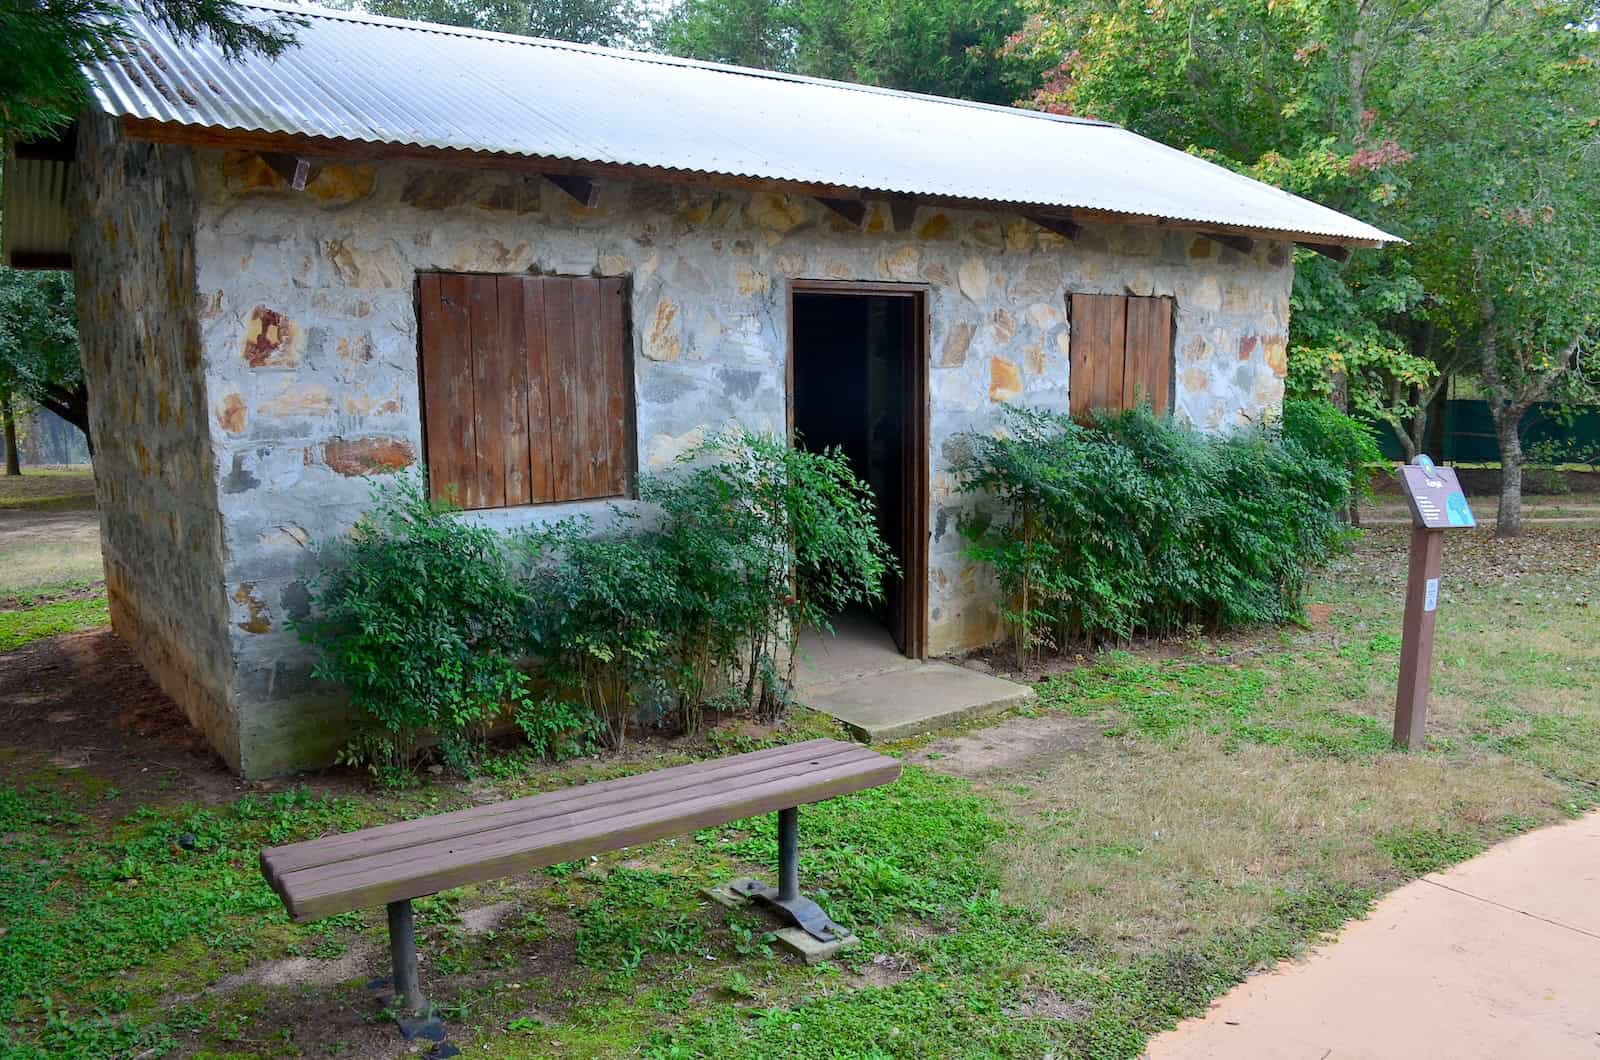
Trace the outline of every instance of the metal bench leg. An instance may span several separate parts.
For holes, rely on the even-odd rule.
[[[779,861],[779,901],[790,902],[799,899],[798,874],[798,807],[778,811],[777,818]]]
[[[420,989],[416,948],[413,908],[409,899],[389,903],[387,907],[393,971],[392,985],[394,999],[402,1009],[398,1021],[403,1037],[408,1040],[420,1038],[442,1043],[445,1037],[442,1021],[431,1015],[430,1008]]]
[[[759,902],[819,941],[831,942],[849,935],[848,931],[835,924],[815,902],[798,894],[798,808],[788,808],[777,812],[779,860],[779,886],[775,889],[755,879],[737,881],[731,886],[734,891]]]

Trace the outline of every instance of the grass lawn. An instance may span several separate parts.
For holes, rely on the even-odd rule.
[[[0,651],[10,650],[35,640],[106,624],[109,620],[101,579],[103,575],[92,471],[86,468],[29,469],[20,477],[0,476],[0,590]]]
[[[93,471],[89,467],[70,466],[43,469],[25,468],[22,476],[0,475],[0,510],[54,510],[93,509],[95,504]]]
[[[892,747],[908,764],[899,784],[801,811],[802,885],[864,941],[841,961],[809,969],[772,953],[761,921],[701,901],[703,883],[769,869],[776,856],[774,822],[758,820],[425,899],[419,909],[424,984],[466,1055],[711,1057],[1138,1056],[1150,1034],[1196,1012],[1245,975],[1296,953],[1405,880],[1470,856],[1502,838],[1600,805],[1600,529],[1553,524],[1509,545],[1466,531],[1447,541],[1428,750],[1404,755],[1389,748],[1405,556],[1405,530],[1377,528],[1318,582],[1307,626],[1104,653],[1056,667],[1032,712]],[[752,747],[748,739],[720,733],[711,740],[639,746],[622,759],[548,767],[506,754],[471,782],[439,778],[406,793],[374,793],[336,777],[229,798],[195,798],[175,775],[131,797],[106,777],[0,744],[0,1054],[33,1055],[397,1056],[398,1037],[373,1011],[361,983],[384,968],[382,909],[291,926],[255,866],[259,846]],[[829,729],[824,719],[803,712],[779,738],[803,739]]]

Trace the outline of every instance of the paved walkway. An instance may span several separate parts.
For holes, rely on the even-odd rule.
[[[1203,1058],[1310,1060],[1410,1057],[1489,1058],[1600,1058],[1600,812],[1582,819],[1518,837],[1469,862],[1409,884],[1380,901],[1369,918],[1346,927],[1337,940],[1303,960],[1249,980],[1221,999],[1207,1014],[1151,1041],[1148,1060],[1199,1060]]]

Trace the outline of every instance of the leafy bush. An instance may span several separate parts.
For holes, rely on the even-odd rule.
[[[660,507],[662,550],[674,559],[679,587],[676,654],[687,676],[681,690],[698,696],[729,670],[740,676],[743,700],[765,717],[777,713],[787,702],[797,663],[795,644],[803,628],[828,628],[828,615],[854,603],[872,602],[882,596],[884,578],[894,572],[893,556],[877,530],[871,490],[856,478],[838,449],[816,452],[789,446],[771,436],[746,431],[717,437],[688,455],[674,474],[646,479],[640,492]],[[787,656],[787,672],[779,675],[777,662]]]
[[[1041,649],[1062,649],[1075,639],[1124,639],[1137,632],[1166,633],[1200,623],[1216,628],[1289,620],[1298,615],[1308,571],[1330,557],[1345,539],[1336,515],[1353,491],[1351,471],[1313,454],[1285,432],[1259,428],[1208,436],[1144,408],[1078,423],[1061,414],[1011,408],[999,436],[972,436],[969,457],[957,468],[966,486],[999,501],[1000,513],[980,512],[962,522],[971,557],[994,566],[1003,595],[1001,614],[1011,630],[1020,666]]]
[[[1372,467],[1384,461],[1371,426],[1344,413],[1328,401],[1320,399],[1298,399],[1283,402],[1282,434],[1305,452],[1316,456],[1344,470],[1350,480],[1349,505],[1371,497]]]
[[[545,693],[518,714],[519,726],[539,750],[552,730],[551,719],[592,718],[614,748],[624,744],[628,723],[636,713],[636,691],[660,685],[675,590],[670,569],[650,538],[639,535],[596,536],[588,519],[567,519],[522,535],[521,543],[530,558],[530,606],[526,630],[529,648],[537,660]]]
[[[348,538],[322,550],[323,572],[312,584],[313,617],[295,623],[300,636],[319,651],[315,675],[345,689],[353,704],[378,723],[378,731],[360,740],[350,753],[389,778],[411,769],[424,749],[435,743],[450,764],[466,765],[489,722],[526,695],[526,678],[517,664],[520,630],[530,599],[508,566],[500,534],[459,519],[449,506],[431,503],[420,475],[401,475],[374,490],[374,508],[355,525]]]
[[[707,706],[750,708],[766,718],[790,701],[796,641],[803,628],[826,626],[828,614],[851,603],[877,600],[894,562],[875,525],[871,495],[838,452],[806,453],[765,435],[741,433],[714,438],[668,474],[645,477],[640,493],[658,509],[650,524],[618,508],[622,529],[599,534],[587,518],[566,519],[507,538],[428,500],[421,476],[404,476],[375,487],[373,510],[344,541],[325,552],[325,573],[313,587],[314,617],[299,624],[301,636],[319,650],[317,675],[342,687],[378,727],[355,740],[345,759],[370,764],[385,777],[402,777],[434,742],[448,764],[465,769],[489,724],[510,715],[537,753],[553,755],[585,750],[598,739],[620,747],[632,721],[650,716],[693,732]]]

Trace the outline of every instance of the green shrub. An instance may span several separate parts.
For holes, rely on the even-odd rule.
[[[1003,595],[1002,610],[1021,665],[1040,650],[1064,648],[1074,640],[1124,639],[1137,632],[1166,633],[1201,623],[1219,629],[1247,623],[1284,621],[1298,615],[1308,571],[1331,556],[1345,538],[1336,516],[1353,489],[1349,471],[1314,455],[1280,431],[1256,428],[1209,436],[1143,408],[1079,423],[1061,414],[1009,408],[1003,433],[971,437],[970,455],[957,468],[966,487],[999,501],[999,513],[984,509],[962,521],[971,557],[994,566]]]
[[[856,478],[840,450],[810,451],[766,435],[746,431],[719,436],[685,457],[685,464],[672,475],[647,482],[642,493],[662,507],[666,550],[684,561],[678,579],[687,587],[685,631],[719,629],[713,643],[720,649],[735,644],[735,667],[742,675],[742,698],[761,716],[772,716],[787,704],[797,662],[796,643],[804,628],[828,629],[828,615],[847,606],[881,599],[884,578],[894,573],[894,560],[877,527],[871,490]],[[688,658],[697,658],[702,646],[690,637],[679,648]],[[721,561],[722,571],[707,570],[707,561]],[[778,674],[779,658],[788,656],[787,671]],[[725,614],[712,602],[719,599],[730,609]]]
[[[1284,401],[1281,430],[1283,437],[1303,450],[1343,470],[1350,481],[1349,505],[1371,497],[1372,468],[1384,462],[1372,426],[1344,413],[1325,399],[1293,399]]]
[[[526,696],[526,679],[517,664],[521,628],[530,598],[509,569],[499,533],[460,519],[449,506],[430,503],[422,476],[408,473],[378,484],[373,491],[374,508],[356,524],[348,537],[321,550],[322,571],[310,587],[314,616],[294,624],[303,639],[317,650],[316,676],[344,688],[354,705],[377,723],[377,731],[358,740],[346,757],[359,758],[386,778],[409,771],[428,747],[436,745],[447,763],[464,767],[491,720]]]
[[[674,604],[673,572],[650,537],[637,534],[596,535],[588,518],[576,518],[522,533],[520,541],[528,556],[530,605],[525,626],[529,651],[537,660],[543,693],[517,712],[519,727],[542,752],[548,737],[570,718],[591,718],[613,747],[622,747],[642,690],[659,689],[666,675],[665,659]]]
[[[693,732],[707,706],[747,708],[769,718],[790,702],[796,640],[803,628],[826,627],[828,614],[851,603],[877,600],[893,561],[875,526],[871,494],[837,451],[814,453],[791,448],[770,436],[741,433],[714,438],[669,473],[644,478],[640,494],[657,509],[649,525],[619,507],[620,529],[598,534],[588,518],[565,519],[508,537],[429,502],[421,476],[403,476],[374,487],[374,508],[346,540],[329,547],[312,593],[314,617],[297,624],[303,639],[318,649],[317,676],[340,686],[377,725],[354,740],[344,759],[370,765],[385,778],[402,778],[435,743],[448,764],[467,770],[488,725],[510,715],[536,752],[551,756],[587,750],[598,738],[619,748],[633,720],[656,720]]]

